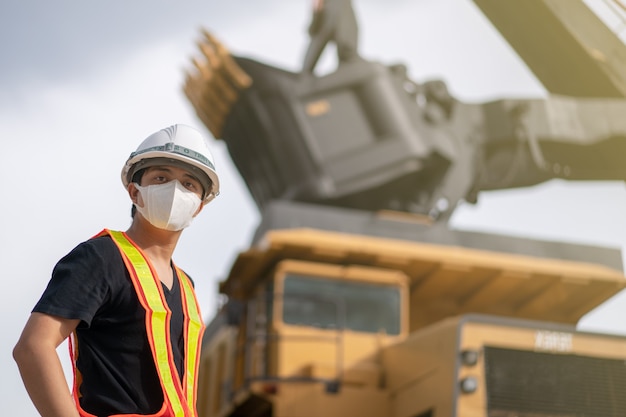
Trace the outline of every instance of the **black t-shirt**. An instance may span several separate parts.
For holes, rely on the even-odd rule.
[[[163,406],[163,394],[145,329],[145,311],[138,299],[130,277],[118,248],[108,235],[83,242],[57,263],[48,286],[33,311],[81,321],[77,328],[78,350],[77,366],[83,378],[80,388],[81,406],[84,410],[99,417],[114,414],[154,414]],[[165,297],[172,312],[171,325],[172,347],[179,376],[183,373],[184,340],[183,333],[184,320],[178,278],[175,273],[171,291],[163,286]]]

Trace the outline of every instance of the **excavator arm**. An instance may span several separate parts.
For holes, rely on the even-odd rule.
[[[460,201],[475,202],[480,191],[530,186],[554,178],[573,180],[625,180],[626,130],[626,103],[619,79],[603,72],[614,87],[611,94],[593,96],[587,92],[573,95],[551,95],[544,99],[506,99],[481,103],[464,103],[452,96],[443,81],[437,80],[420,84],[409,78],[405,65],[386,65],[359,57],[355,37],[348,36],[351,53],[344,52],[334,72],[321,76],[314,75],[310,64],[300,72],[290,72],[243,57],[232,56],[216,38],[206,32],[200,44],[201,58],[194,60],[194,67],[187,75],[185,92],[201,119],[216,138],[224,140],[259,209],[275,199],[297,201],[368,210],[395,210],[425,215],[431,220],[446,221]],[[509,4],[533,4],[544,12],[559,0],[534,0]],[[499,9],[500,2],[476,1],[485,10]],[[620,55],[626,51],[626,45],[611,43]],[[583,3],[569,0],[579,12]],[[325,34],[324,42],[334,41]],[[353,10],[343,6],[334,10]],[[319,40],[312,34],[311,44]]]
[[[550,93],[579,97],[626,97],[626,50],[623,43],[583,1],[559,0],[474,0],[474,2],[513,48]],[[626,12],[623,0],[604,0],[605,4],[612,8],[616,16],[621,16],[622,26]]]

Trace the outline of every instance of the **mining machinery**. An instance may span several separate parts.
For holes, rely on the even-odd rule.
[[[448,220],[458,205],[475,203],[483,191],[533,186],[551,180],[626,180],[626,46],[582,0],[473,0],[544,86],[548,97],[533,99],[506,98],[480,103],[465,103],[450,93],[444,80],[413,81],[405,64],[384,64],[360,54],[354,4],[348,0],[316,1],[309,28],[310,40],[300,71],[290,71],[230,52],[216,35],[205,29],[183,89],[208,131],[224,142],[262,217],[248,248],[239,254],[218,289],[225,300],[205,331],[200,368],[198,412],[201,417],[326,417],[351,415],[381,417],[626,417],[626,336],[580,331],[576,326],[581,317],[625,288],[621,250],[452,229]],[[314,70],[327,44],[335,43],[337,69],[321,75]],[[622,2],[609,2],[619,14],[625,12]]]

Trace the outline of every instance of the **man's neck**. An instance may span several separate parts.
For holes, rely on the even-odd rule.
[[[153,226],[147,221],[136,216],[133,221],[130,227],[126,232],[129,238],[150,257],[153,262],[160,263],[170,263],[172,256],[182,231],[170,231],[157,228]]]
[[[156,228],[140,216],[136,216],[126,234],[144,253],[149,259],[159,280],[169,289],[172,288],[174,276],[171,264],[171,259],[181,233],[181,231],[174,232]]]

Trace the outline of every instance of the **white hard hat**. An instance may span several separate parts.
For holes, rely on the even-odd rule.
[[[208,141],[198,130],[183,124],[177,124],[161,130],[147,137],[129,157],[124,166],[121,174],[123,185],[127,187],[136,172],[147,167],[159,165],[171,165],[180,167],[188,170],[195,175],[202,184],[205,192],[203,203],[207,203],[219,194],[219,179],[214,166],[213,157],[209,149]]]

